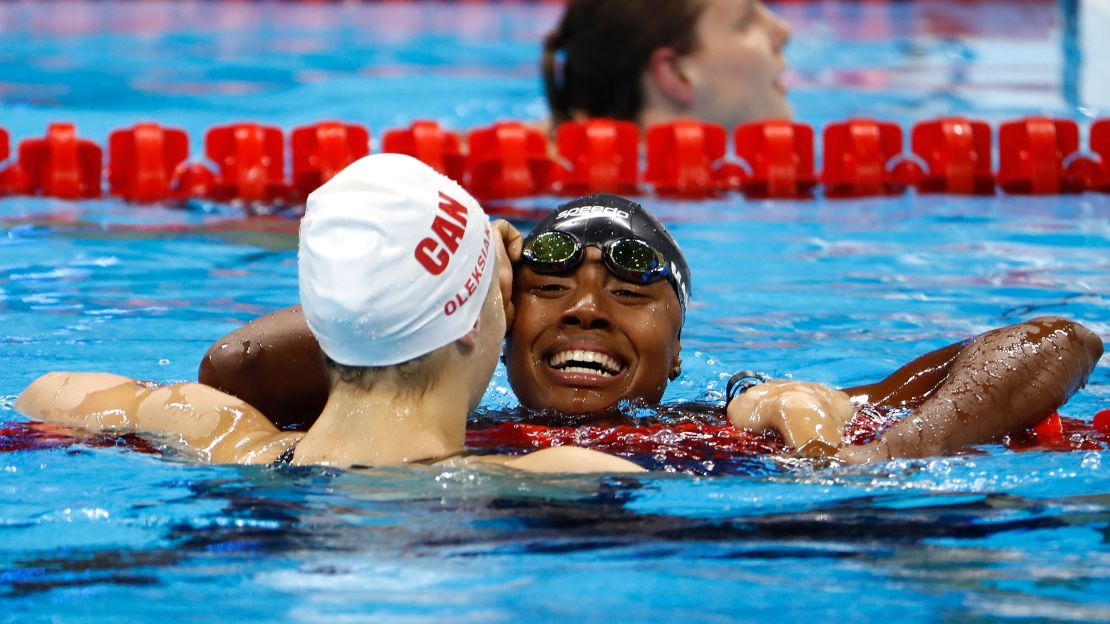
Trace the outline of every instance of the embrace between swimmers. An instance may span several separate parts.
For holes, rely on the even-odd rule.
[[[623,398],[658,403],[669,380],[680,374],[681,327],[691,279],[684,258],[663,227],[636,204],[615,196],[589,196],[558,209],[524,240],[505,223],[490,226],[479,205],[457,185],[404,155],[373,155],[357,162],[311,196],[301,230],[299,266],[303,312],[289,309],[255,322],[212,347],[202,367],[201,379],[240,398],[199,383],[160,388],[112,375],[53,373],[37,380],[20,397],[15,407],[31,416],[92,427],[155,431],[178,436],[212,462],[380,465],[441,460],[463,455],[466,415],[477,405],[495,367],[509,318],[505,355],[511,384],[525,407],[574,413],[603,414]],[[1062,319],[1044,318],[996,330],[923,356],[876,384],[841,391],[802,382],[770,382],[749,389],[727,403],[728,418],[738,426],[776,429],[796,448],[816,439],[847,461],[934,454],[980,442],[1033,425],[1063,402],[1085,382],[1102,352],[1101,340],[1083,327]],[[470,458],[544,471],[639,470],[624,459],[584,449],[560,447],[514,458]],[[852,415],[852,402],[913,408],[911,414],[870,445],[840,446],[843,423]],[[274,425],[311,424],[307,432],[283,431]],[[514,276],[505,253],[522,261]],[[327,397],[321,405],[311,403],[319,392]]]
[[[380,466],[447,459],[463,455],[466,415],[478,405],[495,367],[506,327],[501,288],[490,286],[509,270],[499,232],[491,226],[480,205],[459,186],[411,157],[381,153],[355,162],[311,195],[301,226],[298,260],[301,302],[309,326],[327,356],[328,399],[307,432],[283,432],[249,403],[205,385],[190,383],[161,387],[110,374],[50,373],[36,380],[17,398],[16,409],[38,418],[91,428],[150,432],[178,438],[203,460],[215,463],[270,464],[276,463]],[[625,460],[586,449],[562,448],[540,451],[524,457],[482,457],[477,460],[542,471],[634,471],[640,468]]]

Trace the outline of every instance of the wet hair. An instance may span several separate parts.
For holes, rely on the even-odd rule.
[[[570,0],[560,24],[546,39],[541,63],[546,95],[555,125],[573,119],[575,114],[638,121],[643,104],[642,77],[652,53],[660,47],[672,47],[679,56],[693,52],[696,46],[696,26],[707,0]]]
[[[370,390],[376,385],[389,379],[399,388],[402,395],[407,398],[423,396],[438,382],[447,367],[446,360],[448,345],[413,359],[395,365],[366,367],[341,364],[324,355],[325,368],[328,374],[329,384],[332,388],[341,381],[363,390]]]

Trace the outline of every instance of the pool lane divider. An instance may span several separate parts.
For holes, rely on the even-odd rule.
[[[956,116],[924,121],[912,126],[908,145],[898,124],[860,117],[828,124],[822,131],[823,172],[815,168],[815,132],[811,125],[783,119],[741,124],[729,134],[724,127],[692,119],[649,127],[643,135],[632,122],[600,118],[563,123],[551,142],[543,131],[519,121],[503,121],[462,134],[428,121],[415,121],[407,128],[387,130],[381,138],[381,151],[410,154],[465,185],[478,199],[491,200],[601,192],[689,199],[713,198],[736,192],[753,199],[808,199],[820,193],[829,198],[888,196],[907,192],[976,195],[1012,194],[1041,195],[1110,191],[1110,118],[1093,122],[1086,151],[1081,145],[1079,125],[1071,120],[1035,116],[1001,123],[994,143],[993,129],[985,122]],[[189,138],[184,131],[147,121],[110,133],[106,169],[103,149],[91,140],[79,138],[73,123],[51,123],[43,137],[22,139],[13,156],[9,133],[0,127],[0,195],[46,196],[72,200],[101,197],[105,192],[141,204],[195,199],[267,205],[296,204],[351,162],[370,153],[370,131],[357,124],[327,121],[293,129],[288,142],[281,128],[249,122],[209,128],[204,139],[205,162],[189,162]],[[993,149],[998,148],[998,170],[992,169]]]

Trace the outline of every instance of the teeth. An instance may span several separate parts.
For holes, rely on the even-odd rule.
[[[615,359],[603,353],[581,350],[568,350],[557,353],[550,358],[549,365],[553,368],[560,369],[565,372],[597,374],[612,376],[620,372],[621,366]],[[584,367],[577,364],[596,364],[598,367]],[[567,367],[570,362],[575,363]]]

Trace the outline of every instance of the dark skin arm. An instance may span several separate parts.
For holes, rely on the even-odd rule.
[[[853,464],[896,457],[925,457],[996,439],[1008,433],[1032,427],[1059,407],[1086,382],[1103,352],[1102,339],[1081,325],[1058,317],[1043,317],[982,334],[960,349],[948,365],[942,382],[917,405],[914,392],[899,393],[897,387],[891,396],[903,396],[911,400],[906,405],[914,408],[910,415],[886,431],[879,440],[868,445],[843,447],[837,456]],[[920,386],[914,375],[907,375],[900,369],[907,381],[901,388],[927,386],[932,374],[921,376]]]
[[[328,392],[328,382],[323,363],[323,355],[318,343],[310,331],[299,306],[293,306],[254,320],[215,342],[203,357],[198,374],[198,381],[239,398],[261,411],[279,428],[305,430],[315,421],[325,405]]]
[[[955,361],[970,341],[961,341],[922,355],[896,370],[885,378],[876,383],[841,389],[855,401],[861,401],[884,407],[917,407],[937,390],[947,377]]]
[[[878,383],[844,389],[852,398],[884,406],[913,408],[913,414],[884,434],[877,443],[843,449],[841,455],[846,461],[859,462],[890,457],[927,456],[986,441],[1033,426],[1065,402],[1086,381],[1103,352],[1102,340],[1083,326],[1061,318],[1047,317],[994,330],[966,342],[956,343],[916,358]],[[327,387],[319,348],[297,306],[255,320],[214,344],[204,358],[198,380],[254,404],[282,429],[307,428],[323,408]]]

